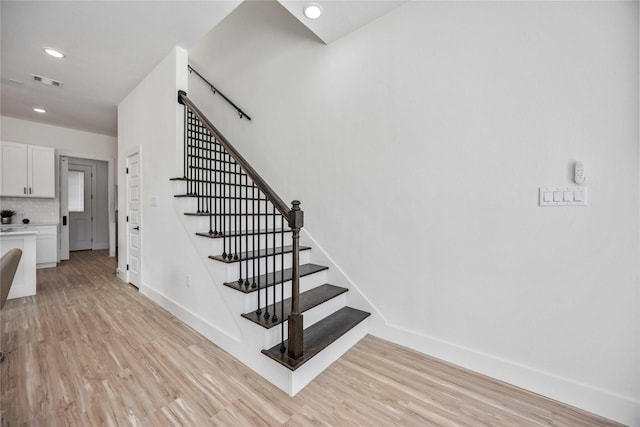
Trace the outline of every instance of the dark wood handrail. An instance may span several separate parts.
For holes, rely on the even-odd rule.
[[[233,146],[204,115],[187,96],[186,92],[178,90],[178,102],[185,106],[185,179],[192,177],[187,159],[195,155],[187,151],[189,137],[187,129],[189,121],[188,116],[193,115],[199,125],[204,126],[210,134],[198,139],[195,150],[202,150],[202,143],[211,142],[210,135],[215,138],[214,143],[223,147],[224,153],[230,155],[235,161],[235,167],[240,166],[240,174],[235,170],[229,173],[234,173],[233,186],[237,186],[236,175],[245,176],[244,186],[248,185],[245,177],[250,177],[258,191],[257,215],[260,215],[261,192],[274,207],[273,215],[276,209],[287,221],[292,233],[291,311],[288,317],[288,350],[284,345],[284,329],[282,333],[281,352],[287,351],[289,359],[300,360],[303,356],[303,315],[300,311],[300,273],[299,269],[300,231],[304,225],[304,214],[300,207],[300,201],[293,200],[291,208],[286,204]],[[212,222],[211,206],[216,216],[217,203],[211,204],[211,197],[218,198],[218,193],[211,190],[212,176],[202,175],[204,169],[211,170],[211,151],[221,152],[215,149],[208,152],[209,158],[196,151],[199,184],[195,183],[187,193],[198,197],[198,213],[209,213],[209,234],[223,236],[225,227],[224,220],[221,229],[214,230]],[[243,260],[242,252],[243,245],[242,238],[237,240],[240,235],[236,232],[233,259],[239,261],[239,277],[238,282],[249,287],[247,259]],[[237,215],[241,208],[243,198],[245,202],[245,212],[247,212],[248,188],[243,197],[234,190],[233,197],[240,200],[233,211],[236,215],[234,231],[238,232],[243,222],[237,223]],[[231,259],[231,241],[229,241],[229,253],[226,252],[226,240],[223,239],[223,258]],[[265,292],[265,320],[270,317],[268,310],[268,292]],[[258,280],[258,308],[255,312],[259,315],[261,311],[260,300],[260,280]],[[201,188],[202,182],[210,182],[209,190]],[[252,215],[256,215],[255,206],[255,196],[252,191],[251,197],[254,201]],[[242,273],[243,261],[245,262],[245,273],[247,277],[243,282]],[[273,303],[274,311],[276,298],[274,285]],[[245,229],[249,230],[247,217],[245,217]],[[275,233],[273,239],[273,252],[276,247]],[[284,245],[279,255],[284,259]],[[258,237],[258,254],[260,251],[260,238]],[[258,262],[258,277],[260,272],[260,262]],[[275,280],[275,256],[273,272]],[[276,316],[275,310],[272,318],[275,322]],[[273,229],[276,228],[274,215]],[[261,222],[258,217],[258,228]],[[241,177],[239,184],[243,185]],[[249,246],[246,241],[245,249]],[[253,286],[257,287],[254,280]]]
[[[216,139],[229,153],[252,180],[257,186],[268,198],[280,213],[290,222],[290,210],[288,206],[255,170],[248,162],[202,113],[187,96],[185,91],[178,91],[178,101],[180,104],[187,105],[210,132],[214,135]]]

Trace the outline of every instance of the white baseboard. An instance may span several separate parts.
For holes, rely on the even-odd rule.
[[[127,279],[126,271],[123,270],[118,268],[116,271],[116,274],[119,279],[124,282],[128,284]]]
[[[108,249],[110,248],[108,242],[94,242],[92,246],[92,250],[101,250]]]
[[[155,302],[175,316],[180,320],[191,327],[211,341],[224,349],[232,342],[235,344],[241,343],[240,339],[231,335],[207,321],[198,315],[172,300],[166,296],[143,283],[139,289],[140,293]]]
[[[417,351],[470,370],[584,410],[630,426],[640,426],[640,402],[611,392],[510,361],[486,354],[394,325],[370,324],[370,333],[375,336],[407,347]]]

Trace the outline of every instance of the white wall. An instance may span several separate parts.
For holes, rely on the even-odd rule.
[[[183,176],[182,165],[182,106],[177,103],[177,91],[187,89],[187,51],[177,47],[118,105],[118,148],[119,182],[123,183],[119,196],[120,229],[118,239],[121,252],[118,268],[120,277],[126,281],[126,251],[127,233],[125,202],[125,163],[128,155],[140,151],[141,177],[141,215],[140,228],[142,253],[141,262],[142,280],[138,285],[141,292],[167,307],[184,320],[191,319],[201,323],[225,336],[237,337],[237,321],[241,320],[239,313],[231,313],[224,304],[218,284],[212,283],[205,261],[212,262],[200,254],[190,239],[195,232],[187,233],[182,222],[185,213],[175,209],[174,196],[178,192],[176,184],[169,181],[171,177]],[[186,283],[186,275],[190,275],[190,287]],[[151,198],[156,198],[156,206],[152,206]]]
[[[237,114],[192,75],[189,80],[190,96],[285,200],[301,199],[307,230],[378,310],[372,333],[494,377],[632,425],[640,425],[640,346],[638,100],[638,2],[412,2],[326,47],[275,2],[245,2],[189,52],[189,61],[254,118],[251,122],[238,119]],[[571,167],[577,159],[586,162],[590,206],[579,208],[538,208],[538,186],[571,185]]]
[[[56,148],[56,177],[58,169],[58,159],[60,155],[97,160],[107,162],[108,200],[108,212],[109,234],[108,243],[111,255],[115,256],[115,162],[117,155],[117,138],[110,136],[40,123],[28,121],[11,117],[1,116],[0,121],[0,135],[2,140]],[[55,212],[49,212],[49,217],[53,216],[55,220],[59,220],[59,197],[57,188],[55,203]]]

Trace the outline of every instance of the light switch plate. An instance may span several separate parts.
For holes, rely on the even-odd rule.
[[[587,206],[587,187],[582,186],[580,187],[539,187],[539,206],[549,207],[550,206]]]

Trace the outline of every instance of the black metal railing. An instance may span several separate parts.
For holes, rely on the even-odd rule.
[[[235,262],[238,266],[238,286],[257,291],[257,306],[254,312],[268,323],[281,321],[281,340],[280,351],[293,359],[299,359],[303,352],[303,319],[299,305],[299,237],[303,222],[303,212],[298,201],[293,201],[290,208],[191,101],[184,91],[178,91],[178,102],[184,106],[184,179],[187,183],[187,195],[197,199],[197,215],[208,217],[209,236],[222,239],[223,253],[213,258],[226,262]],[[291,311],[288,317],[288,346],[285,348],[284,313],[284,303],[280,304],[280,312],[276,313],[277,285],[280,285],[280,301],[284,302],[285,291],[284,260],[287,253],[291,253]],[[291,233],[291,246],[285,246],[285,233]],[[285,222],[289,228],[285,230]]]
[[[217,88],[211,83],[201,74],[192,67],[193,66],[188,65],[188,71],[196,75],[207,84],[214,95],[217,94],[221,96],[224,100],[234,108],[235,108],[241,119],[245,118],[251,122],[251,118],[239,107],[226,96]]]

